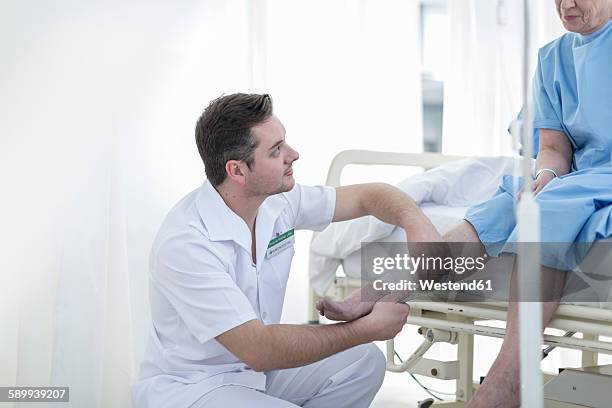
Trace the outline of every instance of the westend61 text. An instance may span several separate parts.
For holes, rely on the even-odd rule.
[[[419,280],[417,281],[401,280],[397,282],[385,282],[382,280],[375,280],[372,284],[373,288],[378,291],[413,291],[417,290],[424,291],[493,291],[492,284],[490,279],[486,280],[474,280],[467,282],[437,282],[433,280]]]

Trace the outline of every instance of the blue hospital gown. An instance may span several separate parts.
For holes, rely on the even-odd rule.
[[[533,83],[534,105],[534,129],[553,129],[566,134],[573,148],[573,159],[571,173],[551,180],[536,197],[541,213],[541,243],[589,243],[612,236],[612,19],[606,25],[592,34],[585,36],[569,32],[539,50],[537,71]],[[511,246],[506,244],[517,242],[517,232],[514,208],[515,202],[515,189],[512,176],[506,175],[496,193],[491,199],[470,208],[464,218],[473,225],[490,255],[495,255]],[[568,263],[569,268],[576,266]]]

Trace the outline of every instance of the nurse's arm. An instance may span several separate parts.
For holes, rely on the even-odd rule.
[[[539,144],[538,155],[536,161],[536,171],[546,168],[554,170],[559,177],[566,174],[570,171],[573,155],[573,150],[568,138],[565,133],[549,129],[539,129]],[[542,172],[534,184],[534,190],[536,194],[555,176],[550,172]]]
[[[370,314],[350,322],[325,325],[301,325],[279,324],[264,325],[261,321],[255,319],[246,322],[216,337],[219,342],[242,361],[254,370],[259,372],[303,366],[323,359],[348,348],[378,340],[382,341],[395,337],[405,324],[410,308],[405,304],[390,302],[378,302]]]
[[[422,211],[414,200],[400,189],[384,183],[367,183],[336,187],[336,204],[333,221],[343,221],[369,215],[373,216],[386,223],[398,226],[404,229],[408,237],[407,242],[410,253],[424,253],[434,255],[431,251],[441,248],[437,246],[432,246],[427,243],[442,241],[442,237],[430,220]],[[361,301],[361,299],[368,299],[374,301],[385,295],[395,296],[398,300],[404,299],[411,293],[399,291],[389,294],[384,291],[375,291],[369,286],[354,292],[345,299],[347,304],[358,304],[351,312],[344,311],[337,314],[338,320],[348,320],[368,312],[371,303]],[[334,311],[325,306],[324,302],[318,302],[317,309],[327,317],[334,316]]]
[[[366,183],[336,187],[336,205],[332,222],[348,220],[364,216],[371,215],[386,223],[402,227],[409,236],[413,237],[413,241],[428,242],[439,240],[439,235],[437,231],[412,198],[396,187],[383,183]]]

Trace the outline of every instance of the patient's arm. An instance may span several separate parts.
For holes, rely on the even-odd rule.
[[[540,129],[539,134],[539,150],[536,162],[536,171],[544,168],[553,169],[558,176],[566,175],[570,170],[573,154],[573,150],[568,138],[563,132],[547,129]],[[534,186],[534,193],[537,194],[555,177],[551,172],[542,172],[535,181]]]

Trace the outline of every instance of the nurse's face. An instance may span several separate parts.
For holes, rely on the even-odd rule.
[[[612,16],[612,0],[555,0],[558,14],[565,28],[569,31],[585,35],[591,34],[607,23]]]
[[[299,158],[299,154],[286,143],[285,138],[285,128],[276,116],[271,116],[268,120],[253,127],[252,131],[259,142],[258,146],[254,152],[254,164],[251,169],[246,175],[246,186],[247,190],[251,195],[260,196],[264,195],[266,196],[285,192],[290,190],[294,187],[295,183],[292,166],[293,162]]]

